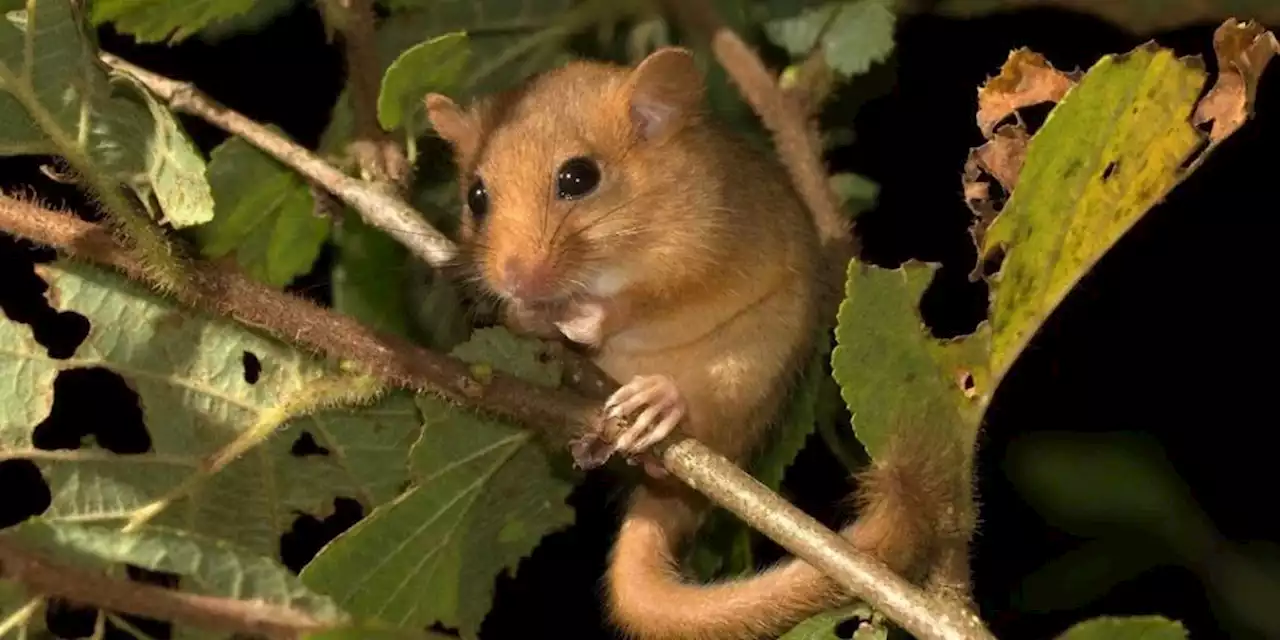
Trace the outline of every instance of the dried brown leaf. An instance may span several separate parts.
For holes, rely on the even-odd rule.
[[[1229,18],[1214,32],[1214,48],[1219,67],[1218,80],[1197,106],[1193,119],[1196,126],[1211,122],[1210,141],[1216,143],[1240,128],[1251,114],[1258,81],[1272,57],[1280,52],[1280,44],[1275,35],[1254,21],[1239,22]]]
[[[1075,83],[1075,78],[1054,68],[1043,56],[1028,49],[1022,48],[1011,52],[999,75],[991,79],[979,89],[977,118],[979,127],[985,137],[990,138],[998,124],[1018,109],[1042,103],[1059,101]]]

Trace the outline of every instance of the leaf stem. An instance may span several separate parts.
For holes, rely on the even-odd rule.
[[[0,622],[0,637],[7,637],[7,634],[14,628],[25,625],[44,600],[44,596],[32,598],[28,601],[20,608]],[[0,564],[0,575],[4,575],[4,569],[3,564]]]

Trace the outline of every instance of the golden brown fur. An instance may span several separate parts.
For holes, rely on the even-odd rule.
[[[749,147],[705,118],[701,111],[701,82],[686,53],[667,50],[654,54],[635,70],[583,60],[541,75],[515,91],[482,101],[466,112],[441,96],[427,97],[428,111],[437,132],[454,145],[464,195],[473,174],[482,177],[488,189],[491,208],[483,221],[464,215],[463,231],[480,282],[492,283],[508,257],[548,261],[557,275],[561,300],[601,296],[608,311],[593,356],[601,368],[621,382],[638,375],[664,374],[673,379],[689,407],[680,429],[741,464],[761,441],[807,356],[816,323],[819,246],[812,222],[777,161]],[[707,585],[685,582],[675,559],[697,528],[707,506],[697,494],[675,481],[648,479],[634,493],[616,541],[607,577],[610,616],[627,635],[645,640],[680,639],[733,640],[774,636],[811,614],[846,600],[848,596],[806,563],[792,560],[750,578]],[[913,566],[912,550],[928,541],[930,506],[915,496],[926,487],[912,476],[910,467],[891,463],[872,469],[862,481],[863,518],[845,531],[856,544],[903,571]],[[551,194],[558,165],[580,154],[597,159],[604,177],[592,197],[565,203]],[[520,322],[521,326],[546,332],[546,323]],[[617,291],[599,296],[599,289],[620,283]]]

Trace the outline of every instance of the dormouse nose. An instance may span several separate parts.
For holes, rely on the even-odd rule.
[[[535,301],[549,296],[554,292],[555,276],[551,261],[546,259],[533,259],[510,255],[503,263],[502,271],[505,288],[512,297],[527,301]]]

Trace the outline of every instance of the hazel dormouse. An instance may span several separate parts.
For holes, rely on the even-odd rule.
[[[540,336],[562,336],[587,347],[596,365],[623,385],[606,401],[606,413],[634,418],[612,442],[621,454],[636,456],[677,429],[742,465],[762,442],[808,357],[817,326],[821,251],[815,226],[779,163],[712,119],[704,107],[704,81],[689,50],[663,47],[632,67],[580,60],[538,75],[516,88],[464,107],[436,93],[424,99],[432,128],[453,147],[463,205],[460,237],[473,278],[505,303],[508,326]],[[807,617],[851,599],[838,585],[801,560],[791,559],[752,576],[708,584],[689,582],[675,560],[708,511],[707,501],[652,464],[629,500],[607,568],[607,604],[611,620],[625,635],[642,640],[742,640],[775,637]],[[856,546],[904,572],[930,536],[927,500],[913,494],[912,465],[889,461],[870,470],[860,481],[861,518],[841,531]]]

